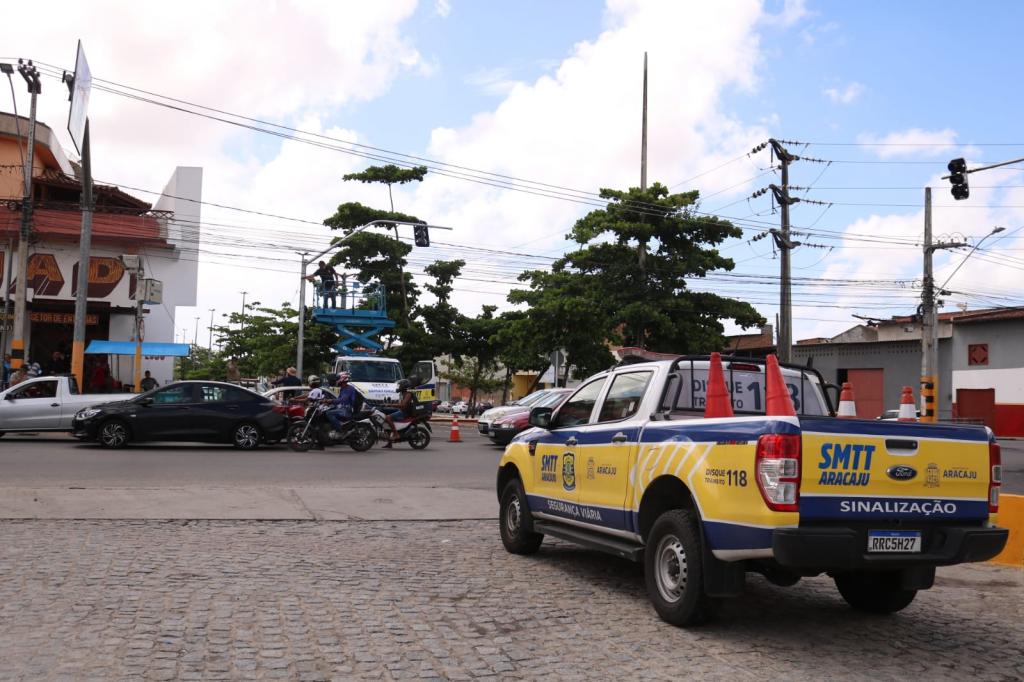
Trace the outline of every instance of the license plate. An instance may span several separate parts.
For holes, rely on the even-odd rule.
[[[921,553],[921,533],[917,531],[869,531],[867,551],[871,553]]]

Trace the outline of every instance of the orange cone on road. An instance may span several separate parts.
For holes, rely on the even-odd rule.
[[[734,416],[730,395],[726,387],[724,372],[722,367],[720,353],[715,352],[710,354],[704,418],[729,417]]]
[[[916,410],[916,405],[911,386],[903,386],[898,417],[898,421],[918,421]]]
[[[857,418],[853,388],[851,382],[844,382],[842,386],[837,414],[838,418]]]
[[[448,441],[449,442],[458,443],[462,443],[461,439],[459,425],[457,415],[453,414],[451,425],[450,435]]]
[[[790,393],[784,379],[776,356],[772,354],[766,357],[766,416],[796,416],[795,410]]]

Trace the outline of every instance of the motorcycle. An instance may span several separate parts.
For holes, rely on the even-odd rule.
[[[368,413],[355,414],[352,419],[343,422],[340,431],[335,431],[325,414],[332,406],[328,400],[307,407],[304,421],[293,422],[288,431],[287,438],[288,445],[293,451],[304,452],[310,449],[344,444],[359,452],[364,452],[370,449],[377,439],[377,432],[373,424],[367,419]]]
[[[432,429],[429,422],[430,412],[428,406],[417,404],[413,406],[413,415],[405,420],[394,422],[397,438],[394,443],[407,442],[413,449],[422,450],[430,444]],[[374,425],[376,432],[376,438],[386,442],[390,440],[391,430],[386,421],[386,414],[378,408],[373,408],[369,413],[369,421]]]

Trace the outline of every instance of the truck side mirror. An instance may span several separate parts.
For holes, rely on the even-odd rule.
[[[549,428],[554,409],[550,407],[535,407],[531,409],[529,417],[529,425],[545,429]]]

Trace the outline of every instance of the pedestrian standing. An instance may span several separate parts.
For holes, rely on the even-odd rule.
[[[241,380],[241,375],[235,358],[231,358],[227,364],[226,381],[235,384],[240,384]]]
[[[29,378],[27,370],[24,365],[13,372],[10,381],[10,386],[12,387],[28,379]]]
[[[151,376],[151,372],[147,369],[144,373],[144,377],[141,381],[141,388],[143,392],[147,392],[159,386],[159,383]]]
[[[295,367],[289,367],[286,371],[286,375],[279,385],[284,386],[302,386],[302,381],[297,375],[297,371]]]
[[[3,359],[2,368],[0,379],[0,388],[7,388],[11,379],[12,368],[11,365],[11,354],[5,354]]]

